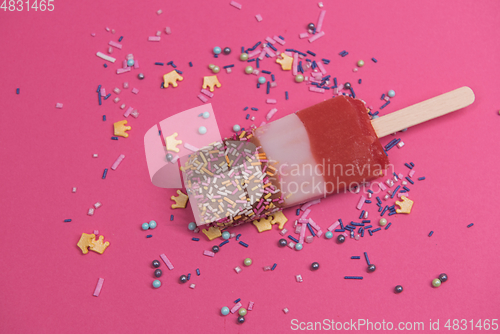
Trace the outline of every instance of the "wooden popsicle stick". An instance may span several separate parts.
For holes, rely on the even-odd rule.
[[[471,88],[465,86],[446,93],[424,101],[380,117],[372,120],[371,123],[378,137],[381,138],[385,136],[407,128],[441,116],[468,106],[474,102],[475,96]]]

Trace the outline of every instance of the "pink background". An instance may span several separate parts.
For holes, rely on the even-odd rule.
[[[423,321],[427,331],[429,320],[440,320],[441,329],[447,319],[499,319],[498,251],[498,169],[500,146],[498,88],[500,84],[499,1],[325,1],[324,36],[313,43],[297,38],[309,22],[316,22],[319,14],[318,1],[284,1],[240,0],[244,9],[238,10],[225,1],[160,2],[156,1],[55,1],[54,12],[0,12],[1,115],[0,121],[2,254],[0,258],[0,332],[9,333],[100,332],[104,333],[291,332],[291,320],[308,321],[367,319],[371,321]],[[221,85],[211,100],[223,136],[229,135],[233,124],[249,127],[243,107],[259,107],[254,124],[259,125],[272,106],[265,103],[266,98],[277,98],[278,118],[332,96],[308,92],[306,84],[298,84],[271,59],[265,59],[260,67],[274,72],[279,85],[268,94],[255,88],[257,77],[243,74],[244,63],[237,60],[241,46],[249,47],[275,34],[286,38],[286,47],[317,52],[317,58],[332,59],[326,69],[342,83],[350,80],[358,96],[377,108],[384,103],[379,96],[393,88],[397,93],[382,115],[465,85],[472,87],[477,97],[472,106],[396,135],[407,144],[388,153],[399,172],[407,174],[404,162],[414,161],[417,176],[427,177],[410,188],[415,210],[408,216],[391,216],[392,227],[356,242],[349,239],[342,245],[321,238],[299,252],[276,247],[280,236],[276,230],[260,234],[252,224],[233,229],[251,246],[247,249],[231,241],[212,259],[201,254],[214,244],[200,234],[200,242],[191,241],[192,234],[187,228],[192,210],[172,210],[170,198],[174,191],[154,187],[149,180],[143,145],[144,131],[170,115],[203,104],[197,97],[209,64],[236,64],[232,74],[219,73]],[[330,197],[314,208],[310,216],[325,230],[335,219],[356,220],[358,195],[344,194]],[[140,117],[129,117],[130,137],[112,141],[112,123],[123,119],[123,111],[111,99],[97,104],[96,88],[100,83],[110,92],[127,80],[132,87],[118,95],[123,102],[138,109]],[[112,244],[103,255],[92,252],[84,256],[76,246],[82,232],[91,233],[95,228]],[[231,306],[236,298],[256,303],[243,325],[236,324],[236,315],[220,316],[220,307]],[[178,87],[160,90],[161,77],[172,69],[153,65],[173,60],[185,74]],[[171,272],[163,265],[162,287],[154,290],[151,262],[165,252],[176,268]],[[107,52],[107,43],[124,35],[122,50],[113,50],[118,62],[105,69],[95,52]],[[139,60],[141,69],[117,76],[115,71],[129,52]],[[367,251],[378,271],[368,275],[364,261],[349,258]],[[102,173],[121,153],[127,156],[120,166],[102,181]],[[169,25],[173,31],[158,43],[148,42],[147,37]],[[232,47],[232,54],[214,59],[211,50],[215,45]],[[195,290],[178,283],[179,275],[191,272]],[[434,290],[429,283],[444,271],[450,280]],[[141,223],[154,219],[160,225],[152,232],[141,231]],[[237,275],[233,269],[249,256],[254,264]],[[99,277],[106,279],[99,298],[91,296]],[[92,217],[85,213],[97,201],[103,204]],[[344,275],[363,275],[363,281],[343,280]],[[367,64],[356,73],[352,71],[358,58]],[[264,272],[261,267],[278,263],[275,272]],[[397,296],[392,291],[395,285],[402,284],[405,291]],[[314,273],[308,267],[316,260],[322,267]],[[373,203],[370,211],[373,222],[378,216]],[[291,209],[284,212],[292,221],[296,213]],[[303,275],[304,283],[295,283],[297,273]],[[344,49],[350,53],[344,59],[337,54]],[[129,92],[134,86],[141,90],[137,96]],[[136,77],[140,71],[147,77],[141,82]],[[63,109],[55,109],[56,102],[64,103]],[[264,17],[260,23],[254,18],[257,13]],[[116,30],[115,34],[105,31],[105,26]],[[383,146],[394,137],[383,138]]]

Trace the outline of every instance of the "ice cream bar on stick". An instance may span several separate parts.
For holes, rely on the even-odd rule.
[[[279,210],[351,188],[380,177],[389,165],[389,160],[378,139],[387,135],[470,105],[475,100],[471,88],[463,87],[373,120],[369,116],[363,101],[346,96],[338,96],[284,117],[249,132],[243,132],[221,142],[211,144],[190,155],[180,159],[183,177],[197,224],[224,228],[267,217]]]

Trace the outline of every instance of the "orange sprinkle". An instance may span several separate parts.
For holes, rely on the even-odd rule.
[[[215,175],[214,174],[208,170],[204,167],[203,166],[202,170],[211,176]]]

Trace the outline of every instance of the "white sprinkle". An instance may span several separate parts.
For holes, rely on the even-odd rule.
[[[97,56],[103,59],[111,62],[113,63],[117,60],[115,58],[108,56],[107,55],[100,52],[97,52]]]

